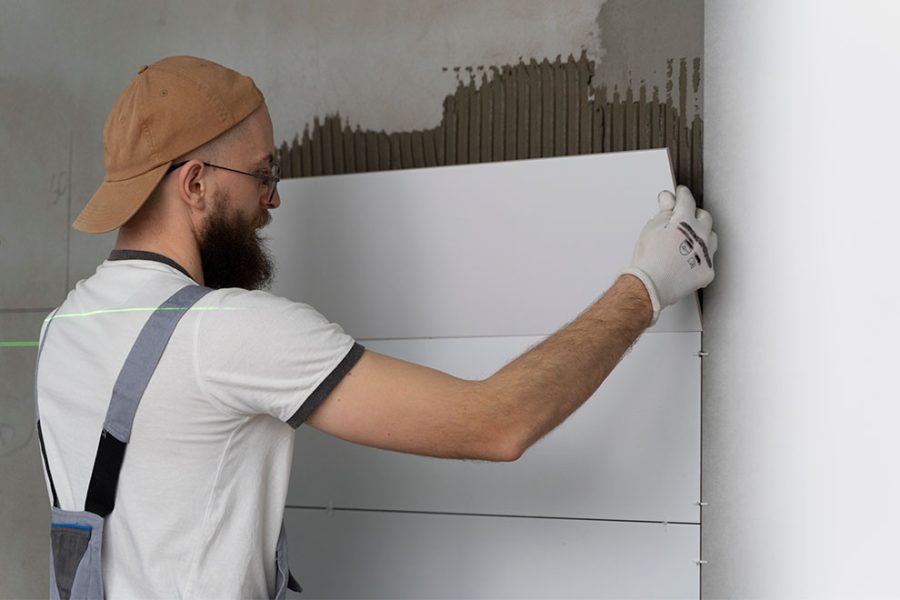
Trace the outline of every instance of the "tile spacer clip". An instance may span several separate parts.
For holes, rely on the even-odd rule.
[[[697,354],[697,356],[703,358],[709,356],[709,353],[701,350]]]

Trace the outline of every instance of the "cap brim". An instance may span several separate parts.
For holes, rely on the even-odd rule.
[[[163,178],[173,161],[167,162],[147,172],[132,178],[120,181],[104,181],[72,224],[73,229],[88,233],[101,233],[108,232],[119,227],[135,214]]]

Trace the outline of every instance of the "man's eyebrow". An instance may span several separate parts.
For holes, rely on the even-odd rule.
[[[261,167],[269,166],[275,163],[275,157],[274,151],[256,161],[255,165]]]

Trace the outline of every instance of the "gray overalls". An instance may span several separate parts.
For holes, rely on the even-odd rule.
[[[37,403],[37,370],[43,345],[57,309],[52,314],[39,345],[35,374],[35,399],[38,437],[53,498],[51,513],[50,580],[50,598],[55,600],[84,599],[100,599],[104,597],[101,563],[101,555],[104,521],[114,508],[117,483],[135,414],[144,392],[175,327],[185,312],[212,289],[204,286],[188,285],[175,293],[150,315],[130,351],[115,383],[100,439],[83,511],[61,510],[44,446]],[[283,522],[276,550],[276,582],[274,599],[286,598],[286,589],[302,591],[289,570],[286,533]]]

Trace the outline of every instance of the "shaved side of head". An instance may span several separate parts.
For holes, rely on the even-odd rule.
[[[244,119],[232,127],[211,140],[175,159],[173,163],[191,159],[197,159],[209,162],[218,162],[228,157],[233,148],[242,144],[246,138],[247,134],[249,117]],[[152,220],[161,203],[162,185],[158,185],[140,208],[122,227],[139,228],[145,223]]]

